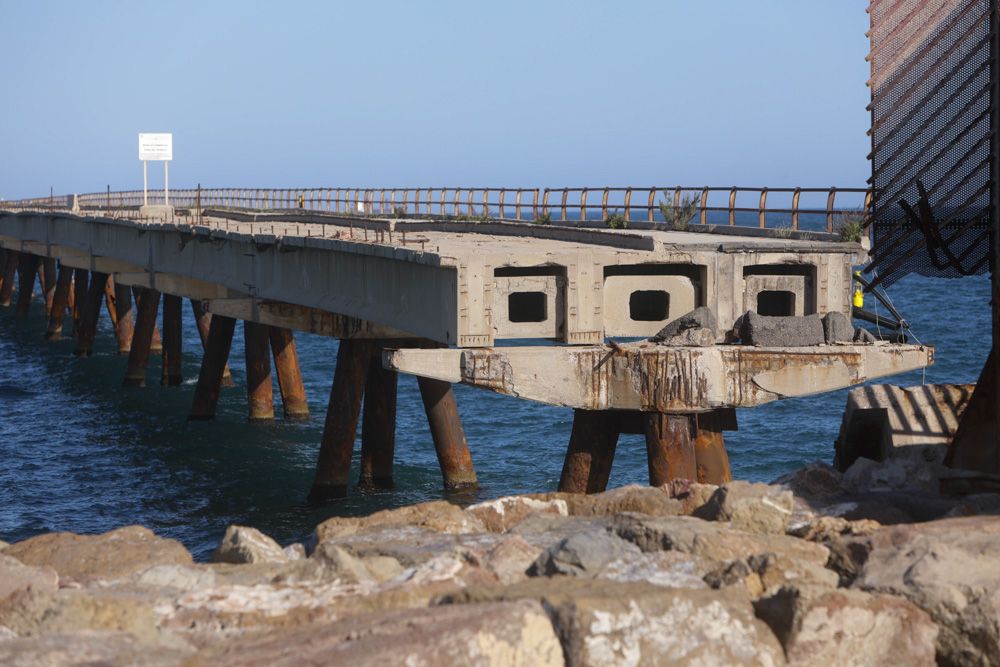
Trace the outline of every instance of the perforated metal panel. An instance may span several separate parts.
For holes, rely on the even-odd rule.
[[[991,138],[990,105],[993,82],[990,71],[992,0],[872,0],[869,9],[871,24],[871,102],[873,251],[868,270],[879,275],[884,286],[911,272],[946,277],[989,270],[992,142]],[[959,264],[946,260],[942,252],[930,253],[921,227],[908,220],[900,201],[918,207],[918,182],[922,182],[942,240]]]

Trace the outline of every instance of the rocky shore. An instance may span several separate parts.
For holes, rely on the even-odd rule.
[[[508,497],[464,508],[440,501],[354,518],[333,518],[319,525],[309,543],[283,547],[253,528],[231,526],[209,564],[196,564],[182,545],[134,525],[94,537],[54,532],[0,548],[0,665],[63,665],[473,665],[1000,665],[1000,494],[945,497],[937,492],[944,469],[898,460],[879,464],[862,458],[845,473],[815,463],[770,485],[735,482],[719,487],[679,481],[660,488],[631,486],[588,497],[554,493]]]

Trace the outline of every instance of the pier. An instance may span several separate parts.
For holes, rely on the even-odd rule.
[[[735,409],[842,388],[933,363],[933,347],[895,342],[823,338],[824,322],[816,342],[772,345],[742,341],[737,327],[746,312],[789,318],[852,317],[852,270],[868,256],[860,243],[842,240],[835,229],[837,190],[752,188],[755,207],[739,205],[737,188],[684,188],[201,190],[171,192],[151,192],[153,204],[143,205],[141,192],[111,192],[4,202],[0,210],[0,302],[22,313],[44,307],[49,325],[39,338],[58,339],[71,324],[77,357],[90,355],[99,319],[106,310],[128,365],[122,391],[137,390],[153,380],[170,387],[182,384],[180,355],[200,353],[203,358],[190,412],[177,418],[213,420],[221,391],[231,384],[229,350],[238,328],[245,338],[247,417],[251,422],[275,420],[274,376],[285,420],[310,417],[295,349],[295,331],[340,339],[311,500],[342,496],[348,492],[357,428],[361,425],[360,487],[392,488],[397,373],[416,375],[446,488],[475,486],[475,443],[467,443],[452,385],[458,383],[575,410],[559,490],[591,493],[605,490],[620,433],[645,434],[651,485],[679,478],[720,483],[730,478],[723,433],[737,428]],[[710,314],[697,345],[650,340],[668,325],[698,308]],[[190,301],[203,343],[197,352],[181,347],[182,298]],[[682,219],[668,219],[689,192],[698,198]],[[802,193],[821,196],[825,207],[802,206]],[[161,357],[159,379],[151,376],[155,356]],[[790,204],[774,206],[774,198],[783,194]],[[36,282],[43,298],[33,303]]]

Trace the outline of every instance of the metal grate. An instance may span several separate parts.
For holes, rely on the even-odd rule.
[[[872,259],[866,271],[877,273],[879,283],[886,285],[909,273],[949,277],[972,273],[984,273],[989,269],[992,141],[990,111],[993,82],[991,78],[992,0],[872,0],[869,7],[871,26],[871,101],[872,175]],[[942,260],[919,226],[906,216],[901,201],[917,209],[920,198],[917,183],[924,185],[929,210],[955,263]]]

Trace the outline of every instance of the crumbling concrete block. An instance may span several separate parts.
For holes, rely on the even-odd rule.
[[[706,307],[702,306],[688,312],[671,322],[650,339],[650,341],[666,345],[691,346],[705,347],[715,344],[716,319],[713,311]]]
[[[821,345],[825,343],[824,325],[820,315],[796,316],[763,316],[749,310],[740,320],[739,331],[743,344],[766,347],[796,347]]]

